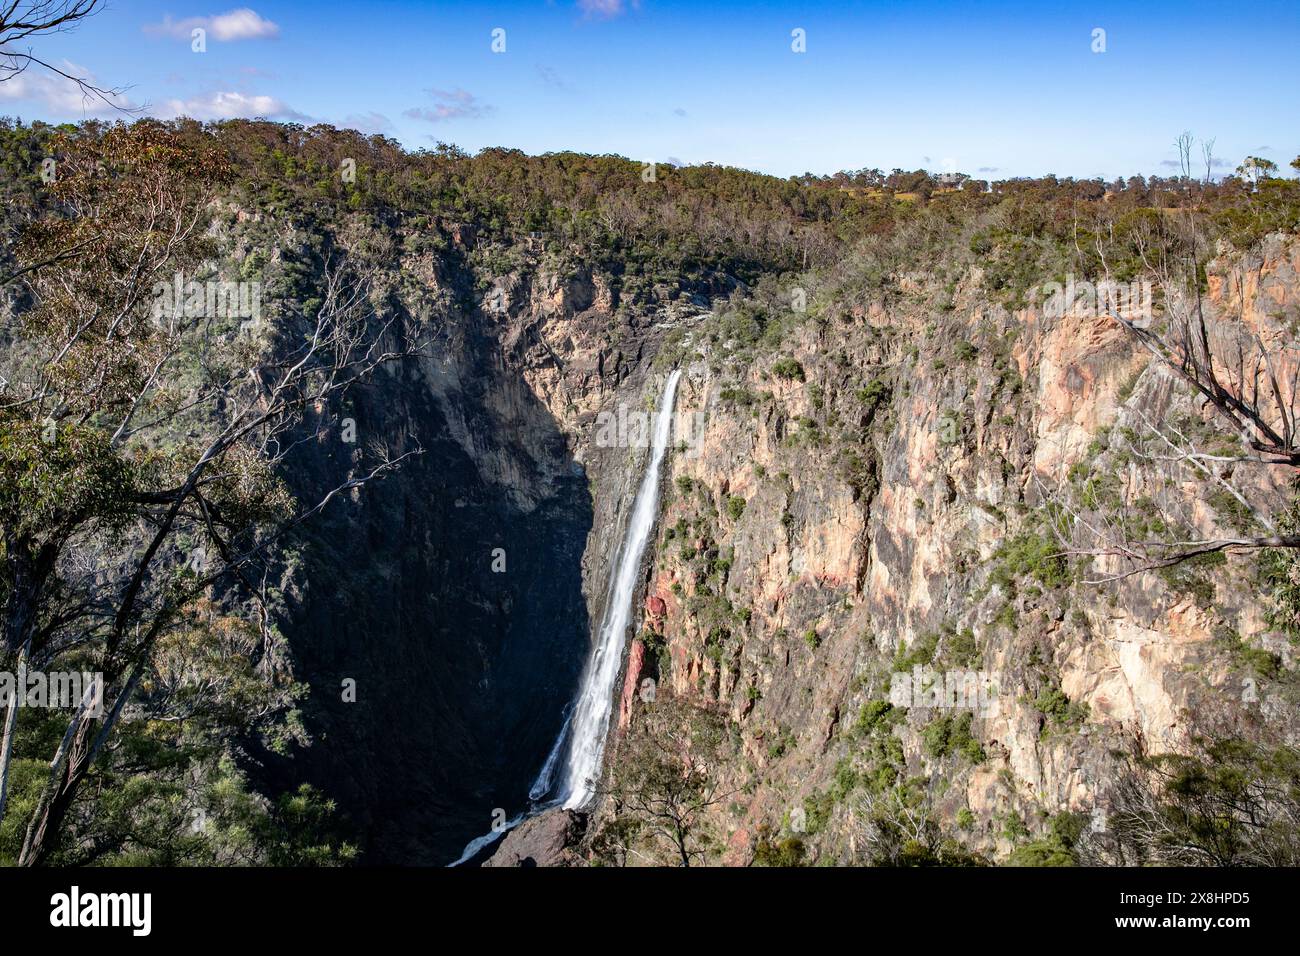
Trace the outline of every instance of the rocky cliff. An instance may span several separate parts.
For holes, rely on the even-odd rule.
[[[424,447],[416,462],[322,520],[303,541],[287,584],[293,651],[313,692],[306,719],[317,744],[286,761],[265,754],[269,779],[311,779],[341,803],[373,859],[446,863],[470,839],[526,809],[528,789],[572,701],[648,445],[647,418],[669,367],[685,367],[659,528],[623,681],[608,769],[625,760],[624,735],[665,699],[719,713],[729,725],[729,746],[710,767],[730,798],[709,810],[713,862],[746,865],[783,837],[798,841],[804,862],[870,862],[859,840],[879,798],[866,781],[903,779],[925,818],[981,859],[1004,859],[1071,811],[1104,832],[1114,751],[1185,748],[1201,720],[1290,731],[1292,646],[1268,625],[1253,554],[1127,577],[1112,558],[1065,555],[1085,530],[1176,512],[1205,535],[1240,520],[1211,477],[1189,474],[1154,447],[1153,422],[1212,431],[1209,411],[1113,319],[1085,309],[1009,308],[990,292],[978,261],[954,279],[907,271],[892,277],[888,293],[865,291],[846,278],[768,278],[756,289],[730,279],[620,294],[618,278],[579,250],[544,241],[488,242],[467,226],[439,223],[437,249],[421,248],[420,231],[377,229],[360,216],[336,233],[341,246],[397,256],[382,272],[382,308],[417,320],[433,346],[327,413],[393,451]],[[1225,253],[1207,273],[1207,306],[1215,320],[1276,334],[1295,319],[1297,245],[1277,236],[1257,258]],[[582,863],[617,810],[604,800],[583,835],[580,818],[532,821],[504,842],[495,860]],[[292,476],[300,493],[319,493],[352,467],[343,444],[314,447]],[[957,688],[948,704],[926,698],[935,681]],[[338,692],[349,677],[359,682],[355,703]]]
[[[303,714],[313,745],[286,755],[260,754],[266,780],[280,786],[308,778],[338,802],[372,860],[446,864],[471,840],[526,806],[528,788],[561,727],[603,605],[610,562],[644,461],[645,443],[595,440],[601,412],[622,407],[636,417],[658,384],[646,377],[664,333],[703,311],[688,300],[616,312],[614,294],[578,260],[522,245],[510,248],[518,267],[502,275],[482,266],[486,250],[469,227],[448,225],[446,249],[399,257],[375,277],[380,315],[405,317],[430,343],[419,354],[354,392],[345,407],[321,411],[332,420],[305,426],[330,437],[300,454],[288,477],[297,495],[308,500],[363,470],[361,448],[373,443],[394,456],[418,448],[424,452],[385,480],[324,513],[288,554],[284,583],[287,632],[300,675],[312,690]],[[351,222],[336,238],[352,255],[391,240],[384,232]]]
[[[214,747],[270,801],[309,781],[331,799],[367,862],[446,864],[476,837],[518,816],[574,698],[650,442],[649,420],[670,369],[683,368],[658,525],[638,595],[599,801],[585,813],[537,815],[501,841],[494,863],[801,863],[1159,862],[1113,842],[1120,829],[1162,819],[1150,775],[1229,803],[1207,819],[1241,826],[1236,771],[1267,822],[1294,809],[1294,640],[1300,629],[1298,552],[1259,545],[1260,535],[1300,536],[1294,497],[1300,188],[1293,180],[1022,180],[954,186],[923,171],[778,179],[712,165],[645,172],[621,157],[439,149],[408,154],[392,141],[328,128],[242,122],[141,124],[132,136],[175,138],[174,158],[211,150],[223,172],[193,197],[206,230],[196,278],[249,282],[265,300],[266,320],[194,329],[195,343],[244,368],[294,346],[338,275],[365,297],[364,326],[395,359],[342,398],[312,404],[280,472],[303,503],[346,489],[271,553],[253,652],[227,651],[271,681],[290,669],[308,693],[298,708],[274,706],[286,731]],[[66,218],[37,172],[50,149],[91,150],[128,133],[0,124],[7,170],[0,261],[18,255],[33,220]],[[1067,276],[1157,284],[1153,309],[1120,323]],[[0,380],[22,371],[31,294],[15,282],[2,303]],[[1221,745],[1208,764],[1135,764],[1135,757],[1203,752],[1206,739]],[[206,596],[232,615],[253,614],[251,596],[237,586]],[[645,786],[672,790],[670,823],[646,813]],[[385,457],[403,466],[361,490],[348,486]],[[1169,562],[1181,541],[1222,542]],[[114,196],[135,178],[86,180]],[[200,367],[178,360],[180,394]]]
[[[719,842],[708,861],[744,865],[776,834],[796,837],[812,862],[869,862],[870,848],[858,845],[873,806],[867,781],[884,773],[914,782],[918,802],[970,852],[1000,860],[1049,830],[1051,820],[1071,810],[1104,834],[1117,767],[1112,751],[1174,752],[1213,729],[1261,727],[1294,740],[1292,648],[1265,616],[1256,555],[1242,555],[1126,577],[1113,557],[1067,554],[1088,528],[1176,511],[1205,536],[1230,532],[1240,518],[1215,481],[1233,467],[1191,476],[1158,443],[1154,423],[1209,429],[1210,412],[1111,317],[1080,308],[1049,316],[1041,306],[1010,311],[989,301],[975,268],[948,298],[922,278],[892,301],[836,298],[810,317],[797,316],[779,342],[755,349],[728,336],[724,301],[702,325],[683,327],[661,359],[685,363],[678,417],[701,413],[704,426],[674,453],[639,632],[630,649],[611,767],[630,757],[616,741],[670,697],[721,713],[734,732],[714,769],[730,797],[710,810]],[[1206,305],[1212,324],[1243,322],[1270,335],[1294,322],[1300,245],[1278,238],[1255,260],[1226,256],[1211,265]],[[943,679],[966,681],[965,695],[945,705],[923,689]],[[595,483],[597,529],[608,520],[601,493],[626,486]],[[614,385],[604,403],[635,400],[639,387]],[[583,420],[559,416],[577,443],[584,440]],[[594,830],[615,812],[607,802],[595,810]],[[542,336],[565,321],[542,318]]]

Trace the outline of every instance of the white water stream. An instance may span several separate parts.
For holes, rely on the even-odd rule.
[[[675,395],[682,371],[674,370],[666,382],[654,423],[650,458],[636,496],[616,562],[597,639],[583,675],[579,695],[529,793],[535,809],[505,823],[501,829],[472,840],[457,863],[468,860],[501,835],[535,813],[558,805],[577,810],[592,800],[598,780],[628,628],[633,618],[633,602],[642,559],[656,521],[659,499],[660,472],[672,430]]]
[[[651,456],[635,500],[613,574],[598,639],[583,677],[581,689],[573,714],[565,728],[568,732],[568,747],[555,799],[566,808],[579,809],[591,800],[600,774],[604,747],[613,705],[613,698],[633,609],[633,601],[642,559],[658,514],[660,470],[671,435],[675,394],[682,371],[674,370],[666,382],[654,425]],[[539,797],[551,789],[547,777],[555,756],[564,746],[566,734],[563,730],[532,791],[541,790]]]

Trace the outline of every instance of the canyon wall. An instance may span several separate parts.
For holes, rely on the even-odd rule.
[[[1116,557],[1059,555],[1093,529],[1175,511],[1206,536],[1231,533],[1236,516],[1212,475],[1199,475],[1158,445],[1154,424],[1215,435],[1211,413],[1115,321],[1080,308],[1056,317],[989,304],[977,271],[966,276],[944,308],[923,279],[895,301],[836,302],[835,317],[804,320],[775,348],[752,350],[700,326],[685,335],[678,416],[703,412],[704,431],[672,457],[639,634],[631,647],[615,737],[670,698],[721,713],[734,733],[713,769],[729,797],[709,812],[720,843],[709,862],[747,865],[760,839],[791,834],[805,843],[809,862],[862,863],[863,781],[885,768],[915,782],[927,808],[972,852],[997,860],[1048,829],[1052,816],[1073,810],[1104,832],[1117,752],[1181,750],[1195,735],[1262,728],[1295,742],[1292,645],[1266,620],[1257,554],[1244,554],[1125,577]],[[1268,336],[1295,322],[1300,245],[1275,239],[1259,260],[1222,259],[1211,268],[1206,304],[1211,324],[1243,321]],[[900,674],[928,681],[927,670],[988,689],[960,706],[937,706],[921,692],[899,700]],[[559,825],[542,820],[507,841],[501,855],[513,859]],[[607,758],[613,768],[630,756],[621,744]],[[596,808],[593,829],[612,812],[608,803]],[[1236,482],[1279,480],[1245,473]]]
[[[410,317],[432,346],[357,392],[349,407],[321,413],[354,419],[361,440],[425,454],[320,520],[293,555],[285,583],[289,641],[313,693],[303,714],[315,745],[287,758],[264,753],[265,774],[282,784],[307,777],[338,800],[374,861],[447,862],[473,837],[525,809],[527,793],[573,698],[648,445],[648,431],[618,425],[648,415],[671,366],[685,367],[662,508],[608,761],[618,767],[624,734],[659,700],[685,701],[725,717],[731,745],[713,769],[732,797],[709,814],[720,844],[711,861],[745,865],[772,835],[797,835],[815,861],[861,862],[862,781],[885,769],[918,783],[928,809],[973,852],[997,860],[1069,809],[1104,824],[1113,749],[1178,750],[1202,720],[1290,728],[1290,680],[1251,669],[1260,652],[1291,666],[1290,643],[1268,629],[1254,555],[1106,581],[1121,568],[1112,558],[1059,557],[1061,531],[1145,515],[1155,499],[1209,534],[1234,520],[1213,486],[1153,454],[1152,422],[1212,430],[1208,412],[1113,320],[1078,309],[1059,316],[997,305],[975,267],[949,287],[922,272],[900,277],[887,297],[827,288],[807,314],[784,306],[777,335],[738,339],[733,319],[752,293],[734,283],[621,296],[615,279],[572,251],[530,243],[485,248],[468,228],[447,227],[445,249],[425,252],[360,228],[338,234],[359,249],[407,247],[386,269],[382,308]],[[1271,334],[1296,318],[1296,244],[1271,239],[1262,258],[1219,260],[1206,282],[1209,313]],[[584,837],[572,819],[532,821],[505,841],[497,859],[526,859],[520,841],[562,846],[565,862],[584,862],[609,805],[599,805]],[[935,674],[989,685],[978,706],[949,708],[897,701],[899,673],[924,686]],[[321,443],[291,475],[299,491],[317,493],[350,472],[353,446]],[[342,701],[339,686],[357,679],[358,701]]]

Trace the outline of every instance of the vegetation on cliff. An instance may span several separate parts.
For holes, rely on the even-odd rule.
[[[707,302],[712,313],[667,330],[655,362],[696,368],[712,420],[761,437],[766,458],[735,467],[680,465],[655,567],[671,577],[675,634],[652,638],[663,714],[642,707],[611,768],[610,807],[590,845],[602,861],[872,862],[892,865],[986,863],[997,846],[1018,863],[1076,861],[1090,840],[1060,807],[1035,808],[998,775],[1010,758],[976,715],[931,713],[888,702],[890,681],[916,667],[1012,669],[1016,707],[1036,744],[1070,753],[1094,715],[1062,678],[1064,646],[1085,648],[1100,606],[1143,607],[1132,579],[1158,569],[1165,589],[1218,620],[1230,661],[1272,694],[1291,686],[1290,657],[1231,636],[1243,609],[1227,606],[1244,549],[1256,552],[1273,628],[1295,636],[1295,526],[1288,471],[1298,462],[1289,387],[1295,314],[1241,337],[1200,321],[1233,262],[1254,261],[1300,227],[1300,185],[1275,176],[985,182],[897,170],[783,179],[715,166],[648,169],[621,157],[438,148],[409,154],[381,136],[258,122],[28,125],[0,123],[0,273],[5,295],[0,403],[0,592],[6,665],[103,672],[106,713],[45,714],[14,707],[6,713],[0,858],[28,862],[345,862],[356,854],[323,794],[293,785],[259,794],[249,783],[251,755],[306,744],[282,611],[295,574],[285,530],[319,509],[287,492],[296,448],[335,439],[354,384],[425,353],[429,332],[502,338],[501,317],[530,306],[491,298],[510,277],[587,275],[608,297],[589,307],[602,355],[647,362],[626,319]],[[1040,361],[1022,318],[1043,311],[1043,287],[1072,277],[1154,282],[1158,322],[1116,324],[1130,381],[1116,393],[1117,420],[1048,484],[1031,435]],[[1180,762],[1136,756],[1115,860],[1169,860],[1170,832],[1230,830],[1231,844],[1198,851],[1198,863],[1282,858],[1226,808],[1243,792],[1284,838],[1295,802],[1294,763],[1281,743],[1255,740]],[[946,574],[966,590],[944,607],[866,612],[869,566],[949,535]],[[156,284],[184,278],[257,284],[266,321],[158,312]],[[935,454],[979,472],[907,476],[903,434],[932,414]],[[339,495],[391,471],[406,451],[369,447],[336,478]],[[978,817],[944,781],[979,776],[995,794]],[[759,600],[758,556],[780,554],[790,577]],[[839,533],[851,525],[856,566],[809,546]],[[762,796],[742,840],[728,832],[753,794]],[[978,517],[936,529],[979,490]],[[1255,467],[1282,480],[1237,480]]]

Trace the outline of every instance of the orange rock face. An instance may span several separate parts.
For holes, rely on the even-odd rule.
[[[633,704],[641,684],[645,660],[645,644],[639,639],[632,641],[620,702],[618,729],[622,732],[627,729],[631,720]]]

